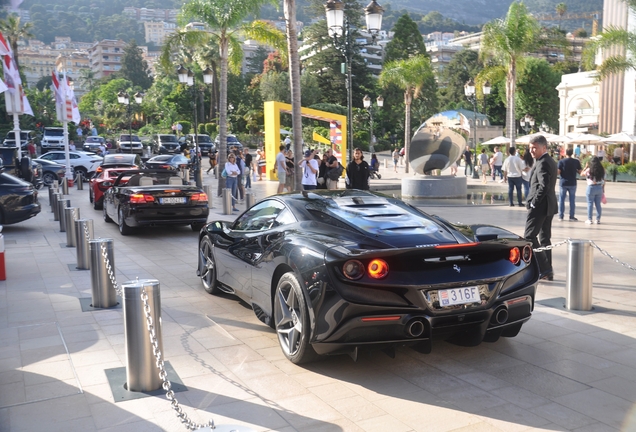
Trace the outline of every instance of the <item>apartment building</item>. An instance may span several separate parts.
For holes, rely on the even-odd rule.
[[[153,43],[156,45],[163,45],[167,36],[168,36],[176,31],[176,24],[174,23],[162,21],[158,22],[152,21],[145,21],[144,23],[145,43]]]
[[[178,9],[151,9],[145,8],[125,7],[123,10],[123,14],[137,21],[152,21],[159,22],[163,21],[175,23],[178,13]]]
[[[121,40],[111,40],[105,39],[99,42],[95,42],[90,48],[89,53],[90,66],[95,75],[95,79],[99,79],[109,75],[121,69],[121,61],[126,43]]]

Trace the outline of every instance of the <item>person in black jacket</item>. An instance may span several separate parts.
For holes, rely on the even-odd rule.
[[[528,210],[524,237],[532,242],[533,248],[545,247],[551,245],[551,232],[552,220],[558,209],[555,188],[558,170],[556,161],[547,153],[547,141],[544,136],[538,135],[531,140],[529,147],[535,163],[530,174],[530,189],[526,199],[526,206]],[[551,250],[536,253],[542,278],[553,281],[553,272]]]
[[[359,148],[355,148],[353,156],[354,158],[348,165],[346,171],[346,188],[350,189],[369,190],[369,166],[364,159],[362,152]]]

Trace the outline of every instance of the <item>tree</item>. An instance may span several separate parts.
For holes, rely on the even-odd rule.
[[[490,56],[494,62],[504,67],[506,71],[506,98],[507,102],[506,127],[507,135],[511,140],[510,146],[514,146],[516,133],[515,99],[517,76],[517,68],[527,54],[534,51],[540,44],[541,29],[537,20],[529,14],[525,5],[520,2],[512,2],[505,19],[498,19],[487,23],[484,27],[481,50],[482,56]]]
[[[484,67],[480,60],[478,52],[468,49],[464,49],[456,54],[449,63],[443,70],[440,77],[440,83],[444,85],[444,90],[440,95],[440,106],[443,110],[450,109],[455,109],[461,107],[472,109],[469,105],[464,92],[464,86],[471,78],[475,78]]]
[[[428,56],[423,38],[416,23],[410,18],[408,14],[404,14],[398,20],[393,28],[394,34],[393,38],[386,44],[384,60],[384,64],[396,60],[403,60],[418,55]]]
[[[544,59],[528,58],[524,66],[524,70],[518,81],[517,92],[517,102],[520,113],[526,113],[532,115],[535,119],[536,124],[539,125],[543,122],[554,128],[558,128],[559,106],[560,106],[558,92],[556,88],[559,84],[561,80],[561,74]]]
[[[567,11],[567,6],[565,3],[561,2],[556,5],[556,12],[559,17],[558,28],[561,29],[561,25],[562,19],[565,14]]]
[[[83,89],[87,91],[93,88],[96,80],[95,73],[92,69],[84,68],[80,70],[79,80]]]
[[[404,90],[405,116],[405,172],[409,173],[409,163],[408,159],[411,133],[410,128],[411,106],[413,99],[418,97],[423,87],[429,82],[435,79],[429,58],[423,55],[417,55],[406,60],[399,60],[393,61],[385,65],[380,77],[380,84],[384,86],[393,84]]]
[[[250,14],[256,14],[263,5],[267,3],[276,4],[271,0],[237,0],[230,2],[223,0],[191,0],[183,6],[182,11],[186,17],[202,21],[209,27],[206,31],[191,30],[187,32],[195,37],[208,37],[208,41],[214,40],[219,47],[220,65],[219,136],[220,144],[218,161],[221,166],[225,165],[227,154],[227,91],[228,67],[231,63],[235,67],[242,62],[242,51],[240,42],[236,36],[240,32],[249,37],[266,43],[275,47],[284,46],[284,39],[282,34],[269,24],[261,21],[244,22]],[[220,178],[218,184],[218,192],[220,196],[225,184],[224,179]],[[173,47],[167,45],[165,49],[169,50]]]
[[[29,39],[35,37],[31,32],[33,27],[32,23],[26,23],[21,26],[21,20],[19,16],[11,14],[4,20],[0,21],[0,30],[7,40],[11,47],[16,65],[19,70],[18,51],[18,41],[21,39]]]
[[[601,80],[612,74],[622,72],[636,68],[636,32],[632,32],[626,29],[613,26],[609,26],[595,38],[589,41],[584,50],[584,62],[586,69],[591,70],[596,69]],[[600,65],[595,66],[595,62],[596,54],[600,51],[607,55]],[[636,12],[636,0],[625,0],[632,13]]]
[[[133,85],[145,90],[151,87],[153,81],[150,75],[148,66],[142,55],[142,51],[138,46],[135,40],[131,40],[124,48],[123,56],[121,62],[121,69],[117,72],[118,76],[128,80],[133,83]]]

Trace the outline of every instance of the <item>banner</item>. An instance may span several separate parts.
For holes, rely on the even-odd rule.
[[[19,71],[15,62],[12,50],[1,32],[0,34],[0,55],[2,55],[2,61],[4,72],[4,83],[13,97],[5,97],[8,113],[28,114],[33,116],[33,112],[27,99],[23,89]]]

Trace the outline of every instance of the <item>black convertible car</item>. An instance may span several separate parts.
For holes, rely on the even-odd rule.
[[[284,355],[295,364],[311,360],[318,354],[349,353],[355,360],[359,348],[375,345],[392,353],[395,345],[409,345],[421,352],[430,352],[432,338],[437,337],[468,346],[486,341],[495,342],[500,336],[515,337],[531,315],[539,273],[530,243],[511,232],[490,225],[457,225],[427,214],[399,200],[366,191],[340,190],[295,193],[272,196],[256,204],[231,223],[220,221],[208,223],[200,232],[198,273],[206,290],[211,294],[234,293],[251,305],[258,318],[275,329]]]
[[[0,171],[0,224],[3,225],[18,223],[33,217],[40,213],[41,209],[38,199],[38,193],[34,185],[7,173]]]
[[[117,177],[110,188],[104,193],[103,204],[103,217],[106,222],[117,221],[121,235],[130,235],[133,231],[133,227],[183,224],[190,225],[194,231],[200,231],[207,221],[209,211],[207,194],[200,188],[184,184],[182,178],[175,175],[174,171],[162,170],[125,170]]]

